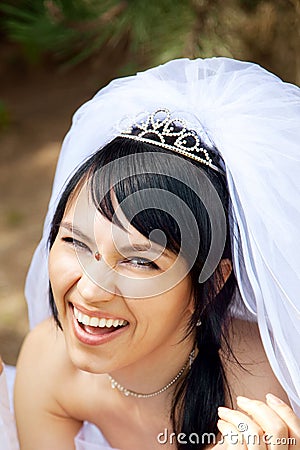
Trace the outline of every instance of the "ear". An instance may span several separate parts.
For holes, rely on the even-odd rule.
[[[226,259],[222,259],[219,264],[222,275],[224,280],[224,284],[225,284],[232,271],[232,265],[231,261],[227,258]]]
[[[219,272],[221,276],[218,276],[217,283],[217,292],[219,293],[225,284],[230,275],[232,271],[232,264],[230,260],[226,258],[227,259],[222,259],[219,264],[217,269],[217,273]]]
[[[217,278],[216,283],[217,281],[217,294],[219,293],[225,284],[230,275],[232,271],[232,264],[230,260],[226,258],[224,258],[219,263],[215,272],[215,277]],[[195,309],[194,304],[194,300],[191,296],[191,301],[188,307],[188,310],[193,314]],[[205,309],[206,305],[204,308]]]

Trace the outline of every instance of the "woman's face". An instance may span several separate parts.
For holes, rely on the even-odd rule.
[[[49,274],[54,297],[70,357],[76,367],[94,373],[106,373],[134,364],[160,358],[178,344],[185,335],[187,325],[193,311],[193,304],[190,279],[186,272],[186,265],[183,259],[150,241],[129,224],[116,203],[116,213],[125,230],[109,221],[97,211],[90,198],[86,185],[67,207],[57,236],[50,252],[49,263]]]

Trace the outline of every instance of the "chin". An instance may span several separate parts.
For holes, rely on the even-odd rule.
[[[79,348],[73,343],[67,342],[66,338],[66,350],[71,363],[76,369],[86,372],[94,374],[102,374],[107,373],[110,369],[109,364],[101,359],[98,355],[93,354],[89,353],[86,349]]]
[[[78,352],[70,352],[69,355],[71,361],[73,365],[74,366],[79,370],[90,373],[95,374],[102,374],[107,373],[108,368],[104,367],[104,365],[99,362],[95,361],[95,358],[89,357],[88,355],[78,354]]]

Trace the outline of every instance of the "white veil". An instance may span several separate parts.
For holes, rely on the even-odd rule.
[[[48,212],[45,222],[43,237],[34,255],[27,279],[26,290],[31,328],[49,315],[48,299],[47,242],[52,217],[64,185],[76,168],[95,151],[113,139],[117,133],[115,128],[125,116],[136,116],[143,111],[151,112],[164,106],[174,112],[179,111],[191,112],[217,147],[225,162],[233,212],[235,233],[239,238],[232,242],[235,270],[242,299],[248,310],[256,314],[264,346],[273,370],[289,396],[296,412],[300,414],[300,237],[299,228],[300,224],[300,89],[282,81],[274,75],[254,64],[222,58],[192,60],[184,59],[174,61],[131,77],[115,80],[79,109],[74,116],[72,126],[64,141],[58,164]],[[195,129],[199,128],[199,124],[195,123]]]

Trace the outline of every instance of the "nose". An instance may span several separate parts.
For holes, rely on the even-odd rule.
[[[114,271],[106,266],[99,270],[99,266],[97,267],[98,271],[92,270],[83,270],[81,276],[77,282],[77,289],[82,298],[87,302],[110,301],[116,295],[116,291]]]

